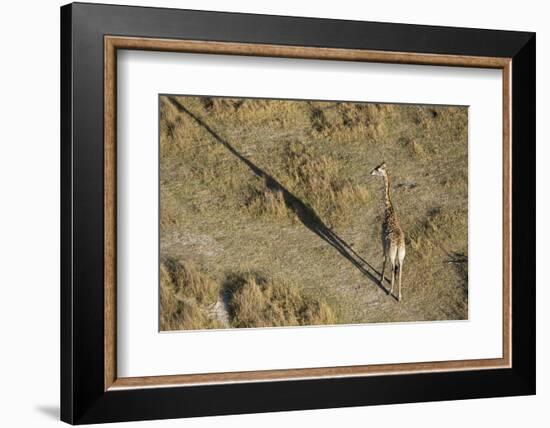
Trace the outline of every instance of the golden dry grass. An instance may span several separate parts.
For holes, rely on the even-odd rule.
[[[287,179],[289,188],[292,192],[303,200],[307,201],[314,211],[331,226],[346,223],[356,207],[367,202],[369,193],[365,186],[360,184],[354,184],[350,179],[346,179],[341,170],[341,162],[328,155],[320,153],[315,153],[314,146],[301,143],[292,143],[287,145],[283,154],[283,161],[286,166]]]
[[[249,273],[230,275],[225,283],[229,294],[229,310],[233,327],[267,327],[321,325],[335,324],[336,319],[330,307],[323,301],[306,296],[298,287],[283,280],[276,280]]]
[[[209,315],[208,306],[213,305],[217,300],[219,292],[219,285],[206,276],[200,273],[192,263],[166,260],[160,264],[160,330],[181,330],[215,328],[221,325]]]
[[[161,254],[164,260],[187,260],[221,289],[228,276],[235,272],[261,272],[262,278],[278,278],[304,296],[329,306],[336,323],[350,323],[466,319],[468,302],[467,283],[468,262],[467,233],[468,194],[468,113],[465,107],[428,106],[271,100],[204,97],[163,97],[160,103],[160,198]],[[387,295],[375,280],[383,264],[380,231],[383,215],[383,183],[369,175],[371,169],[382,161],[386,162],[392,178],[393,201],[408,242],[403,277],[403,300],[400,304]],[[224,327],[233,326],[230,318],[220,320],[219,312],[205,311],[212,320]],[[250,299],[261,297],[261,286],[259,290],[246,292]]]

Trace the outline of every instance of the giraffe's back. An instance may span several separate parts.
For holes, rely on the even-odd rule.
[[[382,234],[386,245],[392,244],[399,248],[405,246],[405,236],[403,231],[401,228],[392,208],[387,210],[385,216]]]

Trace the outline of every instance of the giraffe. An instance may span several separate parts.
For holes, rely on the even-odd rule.
[[[371,175],[383,177],[385,186],[385,213],[382,228],[382,240],[384,255],[384,259],[380,282],[383,287],[385,269],[388,258],[392,266],[391,287],[389,294],[393,296],[393,291],[396,273],[398,270],[398,294],[397,298],[400,302],[402,297],[401,286],[402,267],[406,252],[405,247],[405,235],[398,222],[396,214],[391,200],[390,191],[390,177],[384,161],[383,163],[372,170]]]

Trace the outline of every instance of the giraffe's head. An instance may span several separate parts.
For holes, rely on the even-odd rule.
[[[386,176],[387,172],[386,170],[386,166],[385,161],[378,166],[374,168],[371,172],[371,175],[374,176]]]

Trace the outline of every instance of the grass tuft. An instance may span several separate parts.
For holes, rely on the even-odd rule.
[[[251,183],[246,195],[245,206],[247,212],[253,216],[266,217],[279,221],[291,218],[291,214],[287,207],[284,197],[283,192],[279,190],[270,190],[263,179],[259,179]]]
[[[160,266],[160,312],[161,316],[160,323],[161,330],[178,330],[219,328],[219,323],[210,316],[209,307],[217,302],[219,291],[219,285],[208,277],[203,274],[191,263],[171,260],[164,260]]]
[[[325,302],[305,295],[300,289],[286,281],[274,279],[251,273],[233,275],[226,279],[225,285],[230,295],[229,304],[231,322],[234,327],[262,327],[318,325],[336,324],[336,319],[332,310]]]

